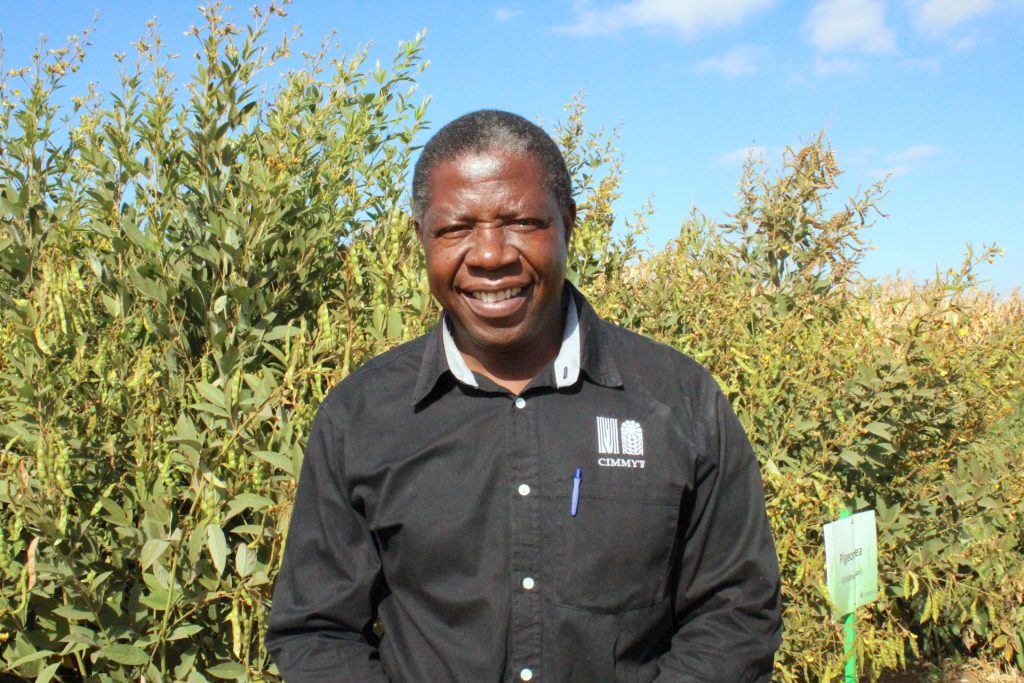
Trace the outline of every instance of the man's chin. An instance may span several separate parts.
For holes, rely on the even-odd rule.
[[[507,327],[499,327],[495,326],[485,330],[470,328],[464,328],[455,334],[457,343],[460,347],[468,345],[478,349],[499,353],[509,353],[527,345],[527,341],[524,334],[518,333],[513,326]]]

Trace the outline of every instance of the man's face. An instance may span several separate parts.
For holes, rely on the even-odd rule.
[[[574,209],[562,214],[552,193],[543,186],[544,175],[540,164],[532,158],[498,151],[466,154],[437,165],[429,175],[430,201],[415,229],[425,251],[430,290],[454,322],[455,337],[462,350],[475,358],[476,352],[525,354],[541,353],[560,342],[562,319],[560,298],[566,270],[567,244],[575,217]]]

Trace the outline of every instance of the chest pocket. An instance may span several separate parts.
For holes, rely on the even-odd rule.
[[[581,488],[577,516],[571,516],[568,495],[554,496],[544,499],[544,528],[543,549],[550,599],[558,604],[602,612],[616,612],[647,606],[664,599],[668,595],[670,562],[675,543],[682,490],[666,485],[596,483]],[[571,480],[559,484],[556,488],[571,492]]]

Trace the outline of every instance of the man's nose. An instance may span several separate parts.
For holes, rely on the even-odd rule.
[[[478,226],[473,231],[472,243],[465,259],[467,265],[490,270],[494,270],[515,263],[518,259],[518,252],[510,242],[503,226],[494,226],[484,227]]]

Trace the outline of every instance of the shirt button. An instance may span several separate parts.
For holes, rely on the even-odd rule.
[[[526,403],[525,399],[521,397],[517,397],[514,402],[514,404],[517,409],[521,409],[525,407]]]
[[[529,485],[524,483],[518,487],[518,493],[522,496],[526,496],[530,494],[531,488]]]
[[[525,577],[522,581],[522,585],[524,589],[528,590],[532,590],[535,586],[535,580],[531,577]]]
[[[526,681],[530,681],[533,677],[533,673],[530,668],[525,668],[521,670],[520,675],[521,680]]]

